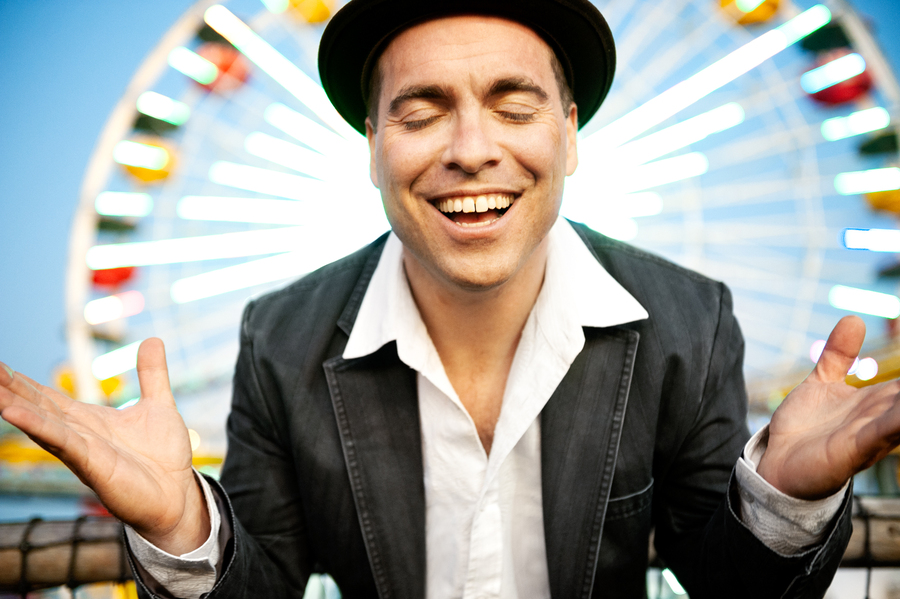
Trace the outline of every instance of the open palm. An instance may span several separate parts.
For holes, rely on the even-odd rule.
[[[177,410],[169,385],[163,345],[159,339],[150,339],[141,344],[138,356],[138,373],[141,389],[141,400],[133,406],[122,410],[75,401],[18,373],[0,372],[0,415],[58,458],[95,492],[110,512],[162,549],[180,553],[197,548],[208,533],[208,515],[204,519],[205,505],[191,468],[191,450],[188,432]]]
[[[775,412],[769,427],[768,445],[758,467],[759,474],[784,493],[802,499],[816,499],[826,497],[838,491],[850,477],[882,458],[900,442],[900,382],[892,381],[858,389],[844,383],[846,374],[859,353],[865,334],[865,326],[859,317],[850,316],[842,319],[831,333],[816,367],[803,383],[793,390]]]

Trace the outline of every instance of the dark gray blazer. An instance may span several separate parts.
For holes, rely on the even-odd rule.
[[[742,373],[743,343],[726,286],[577,225],[576,229],[600,262],[651,314],[647,320],[609,328],[585,328],[586,344],[541,414],[542,488],[550,586],[553,598],[644,598],[649,536],[653,529],[660,558],[675,572],[692,597],[821,597],[833,576],[851,534],[846,500],[824,543],[794,557],[781,557],[761,544],[739,521],[729,479],[746,439],[746,398]],[[393,343],[362,359],[345,360],[341,356],[384,243],[384,239],[248,305],[244,315],[228,432],[229,446],[218,493],[232,533],[212,598],[301,597],[310,572],[328,572],[347,598],[422,599],[425,587],[425,502],[415,373],[399,360]],[[152,596],[140,581],[141,595]]]

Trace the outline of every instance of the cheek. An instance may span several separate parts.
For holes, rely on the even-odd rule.
[[[564,139],[557,127],[548,125],[524,133],[516,142],[516,153],[517,161],[526,169],[534,175],[536,179],[554,180],[565,177],[566,149],[562,141]]]
[[[434,161],[432,157],[433,152],[427,144],[406,139],[387,139],[382,146],[378,162],[378,170],[382,185],[390,188],[395,191],[407,189]]]

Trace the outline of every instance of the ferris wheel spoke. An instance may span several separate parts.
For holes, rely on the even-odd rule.
[[[165,340],[178,338],[178,347],[183,348],[202,343],[213,335],[222,331],[233,330],[237,335],[237,327],[243,308],[243,302],[230,302],[221,305],[217,305],[215,311],[200,311],[189,318],[179,317],[163,317],[153,322],[153,332]],[[171,351],[178,351],[174,346]]]
[[[800,223],[774,225],[770,219],[759,219],[760,222],[750,222],[746,219],[742,222],[719,221],[707,218],[702,232],[693,233],[694,239],[698,242],[711,247],[721,246],[725,247],[762,246],[777,248],[809,247],[809,243],[818,243],[822,245],[837,239],[836,232],[827,229],[813,230]],[[672,231],[672,226],[665,226],[646,224],[642,228],[655,243],[660,244],[678,243],[685,238],[682,231]]]
[[[670,77],[672,72],[676,72],[680,64],[688,64],[690,60],[702,55],[707,56],[712,54],[710,46],[706,45],[704,40],[714,39],[717,35],[722,33],[723,25],[717,18],[710,14],[701,25],[682,36],[678,36],[666,47],[666,51],[658,53],[645,65],[640,68],[629,73],[623,85],[623,90],[630,102],[628,106],[633,106],[636,97],[644,100],[661,92],[660,87],[661,82]]]
[[[717,148],[711,168],[722,168],[735,165],[746,164],[755,160],[759,160],[787,152],[797,152],[814,145],[813,134],[808,126],[799,131],[777,130],[736,140],[722,144]]]
[[[758,37],[669,89],[644,103],[637,108],[584,139],[587,144],[597,143],[607,147],[616,147],[638,136],[753,69],[810,33],[820,28],[831,20],[830,12],[823,5],[816,5],[790,21]]]
[[[672,20],[672,15],[682,12],[690,0],[662,0],[651,3],[635,3],[635,10],[645,13],[640,17],[640,26],[631,26],[624,33],[619,35],[616,44],[617,63],[630,64],[638,52],[651,45],[649,43],[668,30],[664,25]]]
[[[206,11],[204,18],[207,23],[230,42],[261,69],[308,107],[325,123],[341,135],[349,139],[356,139],[359,135],[337,112],[331,104],[321,86],[259,36],[223,6],[217,4]]]
[[[205,382],[227,379],[232,375],[239,351],[239,345],[236,340],[208,351],[203,348],[193,349],[188,353],[183,371],[172,376],[172,384],[173,390],[176,394],[183,389],[187,391],[194,390]]]
[[[760,205],[771,202],[782,202],[792,197],[788,195],[796,186],[796,182],[785,178],[755,178],[750,181],[739,181],[706,187],[702,189],[690,189],[664,194],[664,211],[668,215],[695,211],[699,205],[708,208],[712,208],[750,204]]]

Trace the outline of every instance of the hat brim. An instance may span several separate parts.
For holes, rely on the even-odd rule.
[[[542,36],[553,49],[562,63],[578,109],[579,128],[586,124],[599,108],[611,87],[615,69],[615,49],[612,35],[605,20],[595,6],[586,0],[352,0],[334,15],[324,32],[319,46],[318,65],[323,88],[337,110],[352,127],[364,134],[367,115],[363,77],[370,55],[396,34],[418,22],[459,14],[482,14],[507,18],[524,24]]]

